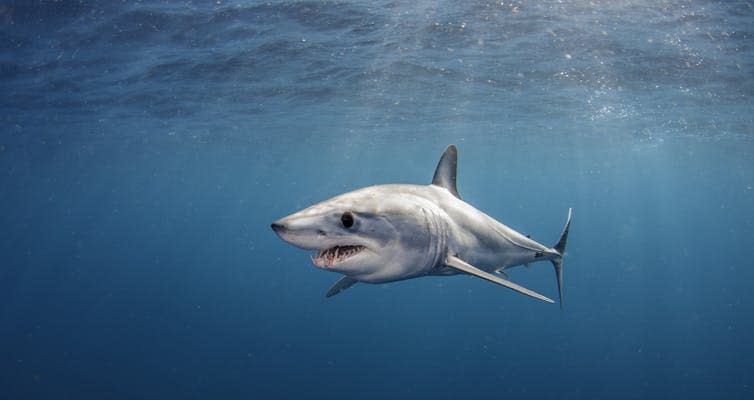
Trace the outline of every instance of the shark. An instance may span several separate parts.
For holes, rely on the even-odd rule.
[[[545,302],[554,303],[552,299],[511,281],[505,270],[541,261],[550,261],[554,267],[560,306],[563,307],[563,260],[572,217],[572,208],[568,209],[565,225],[557,242],[551,247],[544,245],[496,220],[463,200],[457,189],[457,175],[458,153],[455,145],[449,145],[443,153],[436,167],[432,182],[428,185],[400,184],[386,184],[362,188],[333,197],[277,220],[270,227],[282,240],[300,248],[315,252],[311,259],[316,267],[344,275],[326,292],[326,297],[331,297],[359,283],[377,284],[400,281],[427,276],[471,275]]]

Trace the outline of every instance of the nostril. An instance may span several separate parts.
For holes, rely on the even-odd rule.
[[[277,222],[273,222],[271,225],[271,227],[274,231],[278,232],[279,231],[285,230],[285,226],[282,224]]]

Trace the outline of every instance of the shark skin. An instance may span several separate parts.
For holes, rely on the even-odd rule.
[[[345,193],[311,206],[274,222],[271,227],[281,239],[300,248],[315,251],[311,261],[319,268],[345,275],[326,293],[328,298],[360,282],[375,284],[405,280],[423,276],[467,274],[481,278],[542,301],[553,303],[552,299],[509,281],[504,270],[540,261],[550,261],[555,269],[561,308],[562,304],[562,265],[572,214],[569,208],[566,224],[557,243],[550,248],[508,227],[462,200],[456,188],[457,150],[453,144],[446,148],[438,164],[430,185],[392,184],[372,186]]]

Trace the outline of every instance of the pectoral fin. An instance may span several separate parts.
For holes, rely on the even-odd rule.
[[[500,277],[481,270],[469,264],[455,256],[448,256],[446,259],[445,264],[450,267],[474,276],[493,282],[534,298],[550,303],[554,303],[554,301],[547,297],[525,288],[521,286]]]
[[[340,279],[330,288],[326,294],[326,297],[329,298],[349,288],[359,281],[347,276],[345,276]]]

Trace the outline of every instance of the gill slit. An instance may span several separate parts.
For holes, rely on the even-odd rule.
[[[425,226],[427,230],[428,238],[428,255],[431,260],[428,266],[428,270],[438,269],[443,267],[444,263],[448,234],[448,229],[446,221],[436,212],[429,211],[422,207],[421,210],[425,220]]]

